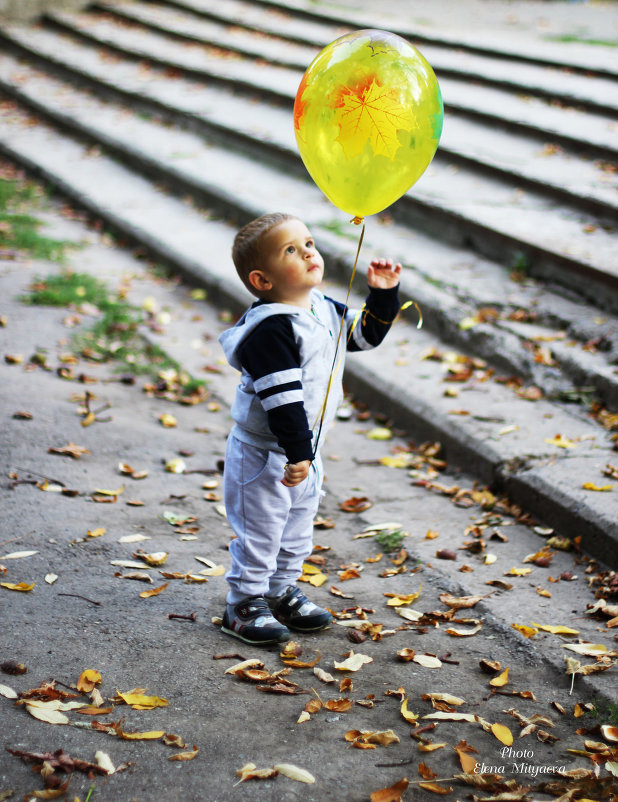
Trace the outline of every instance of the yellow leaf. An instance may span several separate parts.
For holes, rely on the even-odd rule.
[[[168,556],[168,552],[158,552],[146,554],[142,554],[141,552],[137,555],[132,556],[138,556],[145,561],[148,565],[153,566],[159,566],[163,565],[166,561]]]
[[[29,584],[25,582],[15,583],[10,583],[6,582],[4,583],[0,583],[0,587],[1,586],[10,590],[24,592],[30,591],[34,588],[36,583]]]
[[[583,643],[581,644],[563,644],[562,648],[568,649],[582,655],[593,656],[602,655],[608,651],[607,647],[602,644]]]
[[[369,431],[366,436],[369,439],[382,441],[391,439],[393,435],[392,434],[391,430],[385,427],[376,427]]]
[[[504,744],[508,746],[512,745],[513,741],[513,737],[512,733],[509,728],[504,725],[497,723],[491,724],[491,731],[494,736],[500,741]]]
[[[131,692],[124,692],[124,693],[117,691],[117,695],[128,705],[129,705],[134,709],[153,709],[157,707],[166,707],[170,703],[166,699],[156,696],[148,696],[143,694]]]
[[[102,527],[92,530],[88,530],[87,532],[87,536],[93,538],[99,537],[105,534],[106,532],[106,528]]]
[[[425,539],[429,539],[430,540],[439,537],[439,533],[433,530],[428,530],[425,536]]]
[[[527,638],[530,638],[537,634],[538,634],[538,629],[518,624],[512,624],[512,627],[517,630]]]
[[[573,441],[567,438],[562,436],[561,434],[557,434],[554,438],[546,438],[544,442],[562,448],[576,448],[577,444]]]
[[[431,752],[446,747],[447,743],[427,743],[419,742],[418,747],[419,751],[424,752]]]
[[[386,455],[379,458],[379,463],[387,467],[396,468],[405,468],[410,466],[410,455],[404,453],[393,456]]]
[[[99,495],[110,496],[117,496],[123,493],[125,489],[124,484],[119,488],[114,490],[106,489],[97,489],[93,492]]]
[[[600,491],[605,492],[613,490],[613,485],[607,485],[599,486],[594,483],[590,482],[586,482],[582,484],[582,488],[587,490],[596,491]]]
[[[163,585],[153,589],[141,592],[139,595],[142,598],[149,598],[157,595],[160,593],[168,586],[169,582],[163,583]]]
[[[543,588],[539,586],[539,587],[536,588],[536,593],[541,596],[551,598],[551,594],[548,590]]]
[[[165,471],[176,474],[182,474],[186,469],[186,465],[185,461],[179,458],[174,458],[169,460],[165,464]]]
[[[132,733],[122,732],[121,735],[122,738],[128,740],[157,740],[165,735],[165,731],[149,731],[145,732],[134,732]]]
[[[317,574],[321,573],[320,568],[317,567],[308,563],[303,563],[302,568],[303,573],[311,575],[313,574]]]
[[[76,687],[78,691],[89,693],[94,689],[95,685],[101,682],[102,676],[97,670],[91,669],[86,669],[81,674],[77,682]]]
[[[495,687],[502,687],[508,684],[508,678],[509,668],[506,668],[503,672],[489,681],[489,684]]]
[[[400,146],[399,132],[413,130],[409,112],[400,101],[398,88],[382,87],[372,75],[370,84],[368,80],[343,87],[336,101],[335,122],[339,127],[339,134],[336,141],[341,145],[347,159],[351,159],[363,152],[368,143],[371,148],[374,156],[383,155],[392,160]]]
[[[512,567],[508,572],[504,572],[504,576],[525,576],[531,573],[532,569],[530,568],[522,568]]]
[[[420,596],[422,591],[422,582],[418,592],[403,595],[403,594],[384,593],[385,596],[390,597],[387,606],[399,607],[410,604]]]
[[[459,706],[465,703],[465,700],[447,693],[426,693],[428,694],[423,694],[422,699],[428,699],[432,701],[436,701],[443,702],[447,704],[452,705]]]
[[[408,697],[406,697],[403,701],[400,708],[400,712],[404,719],[410,723],[416,723],[420,715],[407,710]]]
[[[178,753],[167,758],[172,761],[185,761],[192,760],[198,755],[199,749],[195,744],[192,750]]]
[[[177,426],[177,420],[172,414],[168,413],[164,413],[159,415],[158,419],[162,426],[166,428],[172,428]]]
[[[541,630],[555,634],[575,635],[579,634],[579,631],[575,629],[560,625],[543,625],[536,622],[531,622],[531,625],[536,627]]]

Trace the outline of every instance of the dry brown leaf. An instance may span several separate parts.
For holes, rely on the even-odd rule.
[[[437,794],[442,795],[446,795],[452,792],[452,787],[448,786],[443,786],[436,783],[426,782],[419,783],[419,787]]]
[[[162,592],[169,585],[169,581],[163,584],[163,585],[153,589],[141,592],[139,595],[142,598],[148,598],[156,596]]]
[[[402,793],[408,788],[409,782],[407,778],[402,778],[400,781],[389,787],[381,789],[372,793],[370,797],[371,802],[402,802]]]
[[[178,753],[168,757],[168,760],[173,761],[185,761],[192,760],[198,755],[199,749],[195,744],[192,750]]]
[[[346,712],[350,710],[353,706],[353,700],[346,698],[339,698],[341,699],[331,700],[327,701],[324,705],[325,708],[333,712]]]

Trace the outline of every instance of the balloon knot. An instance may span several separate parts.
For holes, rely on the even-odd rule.
[[[362,224],[364,220],[364,218],[359,216],[355,216],[350,222],[357,226]]]

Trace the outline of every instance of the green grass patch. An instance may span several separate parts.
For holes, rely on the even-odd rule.
[[[181,373],[179,365],[157,346],[148,342],[139,332],[140,325],[147,323],[147,315],[143,310],[133,306],[120,296],[110,294],[106,285],[98,279],[88,274],[63,270],[57,274],[35,279],[29,294],[22,299],[28,304],[74,308],[78,312],[84,303],[95,307],[100,313],[90,328],[75,335],[73,344],[81,356],[96,362],[115,362],[119,371],[129,371],[135,374],[157,376],[160,372],[169,370]],[[205,383],[188,377],[182,393],[189,395]]]
[[[399,551],[407,534],[401,530],[383,530],[378,532],[374,536],[374,540],[387,552]]]
[[[44,190],[38,185],[18,178],[0,176],[0,250],[20,253],[27,258],[42,259],[61,263],[65,258],[67,249],[74,243],[59,240],[45,236],[40,233],[42,222],[28,213],[32,207],[38,206],[46,197]]]
[[[599,724],[610,724],[618,727],[618,704],[616,703],[600,699],[595,699],[593,702],[593,710],[588,714],[597,719]]]
[[[563,35],[551,35],[544,37],[546,40],[564,43],[577,43],[603,47],[607,47],[614,48],[618,47],[618,41],[615,40],[599,39],[582,35],[567,34]]]

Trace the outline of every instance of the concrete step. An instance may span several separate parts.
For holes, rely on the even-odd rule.
[[[214,15],[220,22],[160,3],[137,3],[130,0],[100,0],[94,8],[110,11],[124,20],[141,23],[152,30],[186,40],[204,43],[264,58],[264,45],[249,30],[229,29],[230,24],[236,25],[240,18],[247,24],[247,12],[251,10],[250,20],[252,28],[272,38],[268,43],[268,61],[304,70],[322,47],[354,27],[320,23],[304,34],[306,45],[300,45],[301,33],[295,25],[291,32],[298,44],[274,37],[285,37],[290,31],[290,18],[272,14],[272,10],[248,5],[221,4]],[[447,76],[504,88],[513,92],[524,93],[618,116],[618,96],[616,82],[610,78],[593,78],[535,64],[520,64],[515,71],[511,62],[494,54],[487,55],[456,49],[452,45],[424,44],[421,50],[440,79]]]
[[[468,471],[504,490],[568,536],[580,536],[583,549],[614,566],[618,531],[614,493],[593,493],[582,489],[583,481],[598,481],[604,466],[613,459],[607,434],[596,424],[573,415],[568,409],[546,401],[528,402],[517,396],[506,384],[492,380],[478,362],[469,381],[459,385],[460,398],[444,394],[445,363],[425,358],[428,353],[445,346],[427,331],[419,331],[404,317],[397,323],[384,349],[371,355],[370,361],[351,360],[346,379],[354,392],[360,391],[384,413],[395,417],[413,437],[440,438],[452,463],[466,464]],[[0,111],[0,151],[44,178],[83,207],[166,263],[210,289],[214,303],[231,305],[236,310],[246,305],[249,296],[233,273],[229,253],[235,228],[162,193],[151,184],[97,151],[32,120],[31,116],[5,103]],[[571,449],[557,447],[553,439],[557,433],[569,438]],[[264,209],[272,199],[263,198]],[[256,205],[251,214],[263,211]]]
[[[506,371],[534,381],[547,394],[565,398],[577,393],[577,387],[588,387],[609,405],[618,407],[618,376],[605,351],[583,350],[586,343],[601,333],[618,349],[618,319],[609,317],[599,326],[597,310],[569,302],[534,284],[515,285],[500,266],[475,259],[469,254],[393,224],[368,230],[365,247],[373,256],[389,252],[407,268],[402,283],[407,294],[422,303],[428,327]],[[355,237],[350,240],[317,189],[291,174],[285,178],[267,164],[255,165],[251,155],[245,156],[197,136],[132,114],[128,110],[99,100],[85,92],[4,56],[0,58],[0,89],[68,131],[104,148],[129,166],[173,189],[180,197],[190,196],[229,217],[250,216],[257,197],[268,208],[275,208],[282,196],[320,232],[320,242],[327,242],[333,260],[338,266],[340,281],[349,282]],[[550,342],[556,357],[556,365],[538,364],[538,343]],[[537,326],[508,319],[519,309],[534,310]],[[486,324],[474,319],[479,307],[493,307],[497,317]]]
[[[618,307],[618,295],[612,289],[617,277],[613,256],[612,234],[598,225],[596,219],[567,210],[553,209],[553,205],[543,200],[514,194],[511,186],[489,178],[483,179],[468,170],[459,169],[456,178],[436,161],[409,194],[397,204],[396,211],[407,222],[423,228],[432,228],[440,236],[447,236],[457,243],[469,242],[482,253],[511,263],[523,253],[530,264],[532,273],[568,286],[610,309]],[[27,31],[11,28],[4,33],[24,51],[52,66],[70,70],[72,75],[86,78],[97,87],[103,77],[109,89],[112,66],[100,52],[60,38],[64,46],[62,56],[58,57],[59,37],[49,31]],[[462,206],[461,199],[483,195],[483,202],[472,208],[466,201]],[[133,84],[143,85],[143,69],[139,67]],[[519,229],[511,222],[525,219],[527,224]],[[249,67],[235,63],[237,75]],[[530,228],[531,216],[540,222]],[[289,158],[298,158],[293,150]],[[119,84],[116,76],[112,84]],[[502,212],[502,223],[497,219]],[[508,203],[514,198],[515,204]]]
[[[290,55],[293,42],[269,39],[268,60],[254,42],[247,47],[248,36],[233,35],[222,25],[220,34],[210,46],[183,46],[166,35],[135,26],[120,25],[109,15],[57,13],[49,17],[54,23],[69,32],[77,31],[86,39],[140,59],[147,58],[153,63],[182,70],[197,77],[222,79],[220,67],[226,49],[251,59],[259,58],[258,68],[252,61],[246,72],[241,59],[231,59],[229,79],[244,85],[253,72],[253,88],[276,99],[294,97],[302,73],[310,63],[311,55],[303,45],[292,59]],[[614,117],[605,113],[593,113],[569,107],[564,108],[537,97],[529,87],[523,85],[517,93],[474,83],[464,74],[458,80],[451,75],[440,79],[445,105],[448,111],[526,132],[548,137],[568,147],[585,151],[598,158],[614,158],[618,153],[614,132]],[[268,64],[299,72],[290,82],[286,72],[271,76],[274,82],[278,78],[284,84],[268,82],[269,74],[263,70]],[[604,88],[598,92],[604,96],[610,94]],[[212,68],[212,55],[218,60]],[[253,15],[247,13],[247,24]],[[336,29],[327,34],[336,36]],[[587,79],[593,87],[595,80]],[[286,89],[282,94],[279,90],[281,86]],[[320,37],[326,43],[328,38]]]
[[[373,6],[369,12],[349,0],[332,4],[322,3],[318,7],[310,0],[256,0],[259,4],[273,11],[294,19],[299,27],[308,21],[313,23],[346,24],[353,18],[355,28],[385,28],[409,39],[484,55],[492,54],[517,64],[526,63],[553,66],[587,74],[596,74],[616,79],[618,75],[618,67],[612,47],[600,47],[582,42],[555,42],[513,30],[498,32],[491,29],[480,29],[473,25],[465,32],[448,30],[448,21],[439,20],[433,22],[434,28],[419,21],[415,25],[410,22],[410,14],[403,13],[397,4],[395,14],[380,5]],[[205,14],[211,13],[209,0],[165,0],[168,5],[180,8],[189,8]],[[242,12],[237,19],[237,24],[243,24]],[[235,7],[241,4],[236,0]]]

